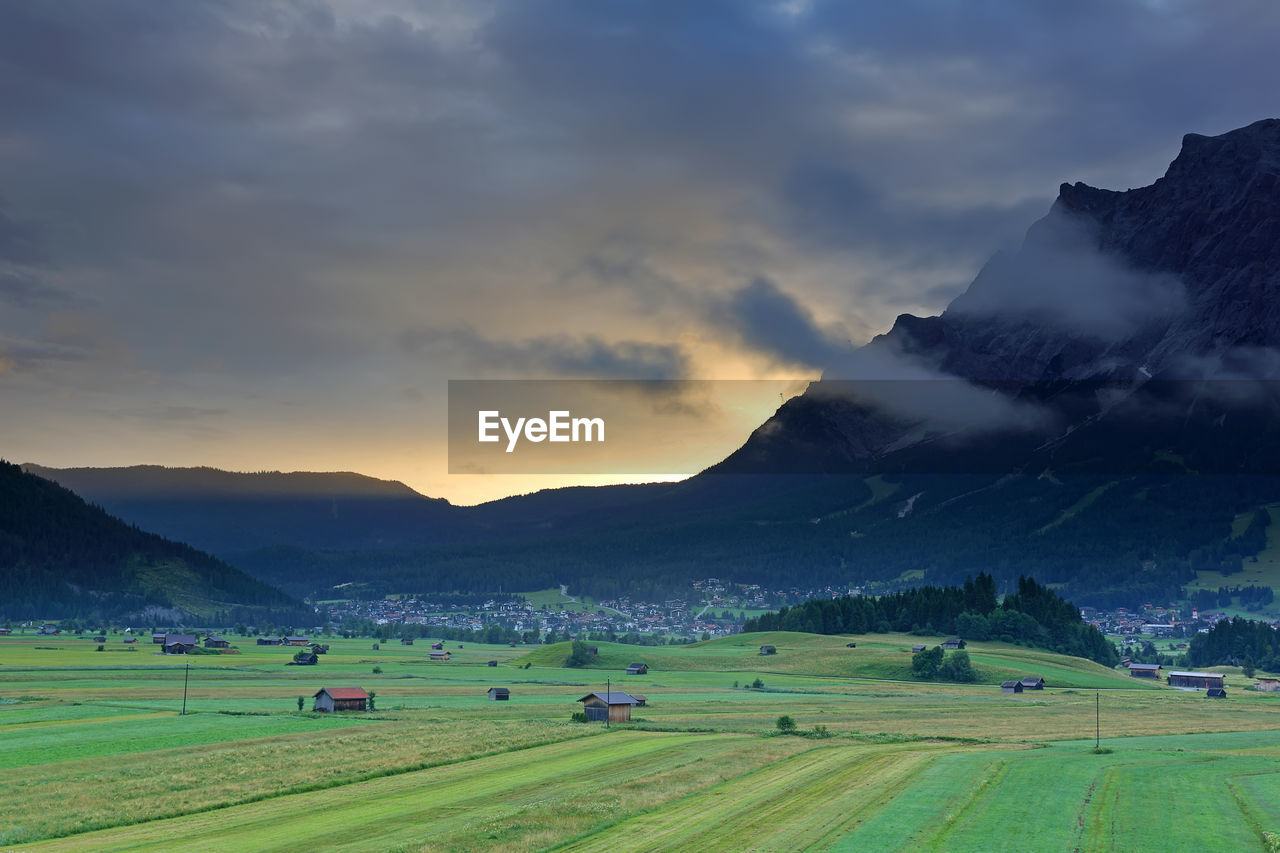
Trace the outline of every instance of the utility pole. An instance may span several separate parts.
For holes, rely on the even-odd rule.
[[[606,729],[610,729],[611,703],[611,677],[607,678],[606,701]]]
[[[182,710],[180,715],[185,715],[185,711],[187,702],[187,691],[189,679],[189,662],[185,665],[184,682],[184,690]]]
[[[1100,748],[1100,692],[1096,691],[1095,694],[1095,750]]]

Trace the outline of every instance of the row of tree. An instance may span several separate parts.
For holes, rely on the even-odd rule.
[[[1237,617],[1217,622],[1208,632],[1196,634],[1191,640],[1186,658],[1188,666],[1199,667],[1221,665],[1244,666],[1248,671],[1255,667],[1271,672],[1280,671],[1280,631],[1265,623]]]
[[[1094,660],[1110,667],[1119,661],[1113,647],[1097,629],[1082,620],[1077,608],[1047,587],[1024,575],[1018,579],[1017,590],[997,603],[994,579],[984,572],[973,578],[967,578],[961,587],[926,586],[878,597],[862,596],[815,600],[746,620],[744,632],[780,630],[827,634],[887,633],[893,631],[910,631],[922,634],[954,634],[966,640],[996,640],[1021,643]]]

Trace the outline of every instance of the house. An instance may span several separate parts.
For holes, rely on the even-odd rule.
[[[945,650],[955,650],[962,649],[966,646],[964,640],[959,638],[951,638],[944,641],[940,646]]]
[[[166,634],[163,648],[164,654],[185,654],[198,645],[198,640],[195,634]]]
[[[629,721],[631,717],[631,707],[638,704],[637,700],[629,694],[617,691],[606,693],[595,692],[582,697],[578,701],[583,703],[584,711],[589,721],[599,721],[620,722]]]
[[[925,651],[926,646],[922,644],[916,644],[918,645],[913,645],[911,649],[913,653],[919,653]]]
[[[1129,673],[1131,677],[1152,678],[1159,678],[1161,668],[1159,664],[1149,664],[1131,663],[1129,667]]]
[[[633,699],[635,699],[637,706],[646,706],[647,699],[644,695],[638,694],[631,694]]]
[[[1127,656],[1121,658],[1121,667],[1128,668],[1131,664],[1131,658]]]
[[[137,644],[137,638],[133,637],[127,637],[122,641],[126,644]]]
[[[508,688],[502,687],[492,687],[487,690],[488,699],[492,701],[508,701],[510,697],[510,692]]]
[[[310,644],[310,638],[303,636],[287,636],[283,638],[283,644],[294,646],[306,646]]]
[[[1002,693],[1009,693],[1018,694],[1022,693],[1024,689],[1021,681],[1013,680],[1003,681],[1001,685]]]
[[[1020,682],[1024,690],[1043,690],[1045,684],[1043,677],[1033,676],[1021,678]]]
[[[1186,671],[1171,671],[1167,679],[1170,686],[1189,688],[1225,688],[1225,678],[1224,674]]]
[[[165,643],[165,639],[167,635],[165,632],[153,632],[151,636],[153,644],[158,644],[162,645]]]
[[[443,650],[443,643],[441,642],[431,643],[431,650]]]
[[[774,655],[777,651],[775,646],[771,645],[761,645],[759,652],[760,655]]]
[[[259,637],[256,641],[257,645],[262,646],[276,646],[282,644],[282,640],[278,638],[273,638]]]
[[[647,674],[648,670],[647,664],[641,663],[631,663],[626,670],[627,675]]]
[[[1258,677],[1257,682],[1254,686],[1256,689],[1265,692],[1280,692],[1280,678]]]
[[[304,651],[300,651],[294,655],[294,659],[286,665],[318,665],[318,657],[314,652]]]
[[[451,653],[449,651],[441,650],[432,650],[429,654],[429,659],[432,661],[449,661]]]
[[[414,639],[409,637],[401,638],[401,644],[405,646],[410,646],[414,645]]]
[[[230,645],[229,641],[222,637],[218,636],[210,636],[205,639],[204,644],[204,648],[228,648]]]
[[[487,666],[494,667],[498,666],[498,661],[496,660],[490,660],[487,662]]]
[[[93,641],[97,643],[105,643],[107,639],[105,635],[94,636]]]
[[[1225,689],[1220,687],[1215,687],[1213,688],[1209,688],[1206,692],[1206,698],[1226,698],[1227,695]]]
[[[314,695],[315,702],[312,710],[323,712],[354,711],[366,711],[369,696],[362,688],[346,687],[344,688],[323,688]]]

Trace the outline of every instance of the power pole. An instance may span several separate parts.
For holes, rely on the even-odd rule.
[[[1095,750],[1100,748],[1100,692],[1095,691]]]
[[[611,703],[611,677],[607,678],[606,701],[606,729],[610,729]]]
[[[187,702],[187,697],[189,677],[189,662],[185,665],[184,680],[184,690],[182,710],[180,715],[185,715],[185,711]]]

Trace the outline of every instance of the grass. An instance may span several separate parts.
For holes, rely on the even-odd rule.
[[[600,669],[563,669],[564,646],[510,648],[466,643],[449,663],[430,663],[423,648],[336,639],[317,667],[285,667],[291,651],[239,642],[244,655],[192,657],[187,716],[178,716],[186,663],[141,651],[112,657],[75,638],[0,637],[0,700],[0,735],[0,836],[0,845],[32,850],[192,849],[531,850],[549,849],[982,850],[1017,827],[1019,850],[1132,849],[1150,844],[1150,809],[1178,815],[1179,833],[1161,837],[1161,849],[1258,849],[1265,832],[1280,831],[1279,696],[1235,689],[1226,702],[1128,678],[1089,662],[999,643],[970,644],[971,657],[986,679],[1007,673],[1044,675],[1050,689],[1008,697],[992,685],[923,684],[903,677],[913,643],[930,641],[902,634],[847,638],[775,632],[669,647],[601,645]],[[578,696],[603,687],[606,676],[616,688],[647,695],[633,722],[612,727],[568,722]],[[296,712],[296,697],[344,684],[376,691],[378,713],[329,715]],[[824,726],[829,738],[779,737],[774,722],[786,713],[805,734]],[[1104,754],[1093,754],[1095,696],[1100,687]],[[495,704],[484,697],[488,686],[511,687],[512,701]],[[627,677],[617,670],[634,659],[650,663],[648,675]],[[763,658],[757,648],[767,642],[780,652]],[[763,690],[734,688],[759,677]]]

